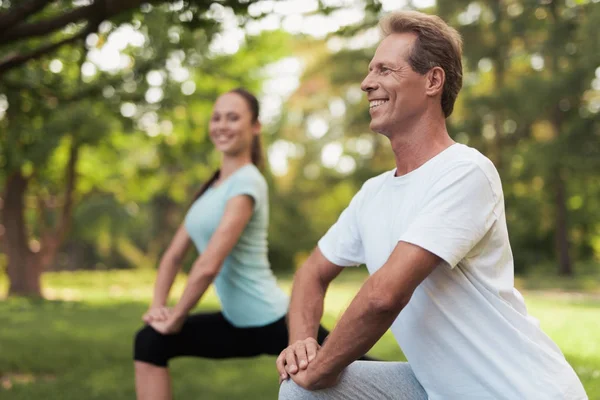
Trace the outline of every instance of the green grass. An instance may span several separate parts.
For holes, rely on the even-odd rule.
[[[60,399],[134,399],[133,375],[131,358],[132,334],[141,326],[140,317],[145,310],[151,295],[153,273],[142,272],[103,272],[51,273],[44,277],[45,296],[53,300],[39,301],[16,299],[0,301],[0,399],[7,400]],[[600,301],[591,297],[568,295],[559,296],[536,292],[525,295],[530,312],[540,320],[543,328],[559,345],[584,383],[590,399],[600,399]],[[278,389],[273,357],[261,357],[256,359],[216,361],[197,359],[177,359],[171,363],[176,399],[260,399],[275,398]],[[364,274],[342,274],[341,279],[334,284],[327,298],[325,324],[330,327],[350,301]],[[373,355],[389,360],[404,359],[389,331],[372,350]],[[199,309],[214,309],[218,307],[214,293],[210,291]],[[175,294],[180,293],[184,280],[179,278],[174,289]],[[6,290],[6,281],[0,277],[0,294]],[[290,283],[287,279],[283,284],[289,291]]]
[[[581,261],[576,263],[575,268],[575,277],[570,277],[558,276],[555,272],[557,268],[551,264],[541,264],[530,267],[527,273],[517,278],[517,285],[524,290],[533,291],[572,292],[593,294],[600,297],[600,265],[596,262],[585,262]]]

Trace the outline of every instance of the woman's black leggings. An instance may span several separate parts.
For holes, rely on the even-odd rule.
[[[170,359],[181,356],[192,356],[215,359],[252,357],[264,354],[277,355],[288,346],[288,332],[285,317],[265,326],[245,328],[236,327],[226,320],[221,312],[190,315],[186,320],[180,332],[172,335],[162,335],[147,325],[136,333],[134,347],[134,360],[146,362],[157,366],[166,367]],[[319,326],[317,341],[321,344],[329,333],[325,328]]]

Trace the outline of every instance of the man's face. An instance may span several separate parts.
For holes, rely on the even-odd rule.
[[[367,93],[370,109],[371,121],[370,128],[374,131],[389,137],[394,132],[418,118],[427,108],[426,86],[427,82],[426,75],[421,75],[413,70],[407,61],[416,37],[415,33],[393,33],[385,38],[379,45],[369,66],[369,72],[361,85],[361,89]]]

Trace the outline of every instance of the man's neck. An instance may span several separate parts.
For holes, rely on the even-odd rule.
[[[450,146],[455,143],[448,134],[445,123],[445,119],[429,119],[411,128],[401,132],[399,131],[390,136],[390,140],[396,163],[396,176],[404,175],[418,168],[432,158]]]

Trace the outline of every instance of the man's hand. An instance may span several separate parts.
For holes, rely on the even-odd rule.
[[[167,319],[162,321],[152,321],[148,324],[161,334],[166,335],[175,334],[179,332],[184,324],[185,318],[177,318],[171,313]]]
[[[151,306],[148,310],[143,316],[142,319],[145,323],[149,324],[153,322],[162,321],[166,321],[171,313],[171,309],[167,307],[163,306]]]
[[[279,382],[288,379],[290,374],[295,374],[302,370],[305,370],[310,362],[315,358],[318,351],[321,347],[314,338],[308,338],[306,339],[297,341],[282,351],[276,361],[277,369],[279,373]]]
[[[296,373],[291,375],[291,379],[299,386],[307,390],[320,390],[335,386],[338,382],[341,374],[331,374],[325,375],[321,374],[317,367],[318,361],[312,364],[306,369],[301,370]]]

